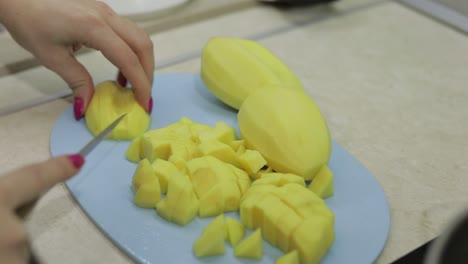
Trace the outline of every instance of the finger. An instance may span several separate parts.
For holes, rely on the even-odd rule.
[[[144,109],[148,111],[149,107],[150,91],[151,86],[143,68],[137,56],[129,46],[108,26],[99,25],[99,28],[87,35],[86,45],[91,48],[93,48],[101,51],[104,56],[117,67],[119,68],[132,86],[135,92],[136,99]]]
[[[84,162],[84,158],[78,154],[73,154],[75,155],[63,156],[49,159],[47,161],[31,165],[12,172],[5,176],[0,178],[0,193],[4,194],[3,198],[8,207],[15,209],[24,204],[31,201],[42,193],[46,191],[57,183],[65,181],[78,172]]]
[[[104,17],[109,25],[114,31],[120,37],[124,40],[135,53],[139,59],[151,85],[153,81],[154,67],[154,51],[153,42],[145,31],[140,28],[134,23],[127,19],[116,14],[106,3],[102,2],[97,2]]]
[[[0,207],[0,217],[1,221],[0,230],[0,248],[4,248],[9,247],[7,248],[15,247],[19,244],[25,243],[27,240],[27,234],[26,229],[19,217],[14,214],[11,209],[2,204]]]
[[[1,221],[0,230],[0,263],[25,263],[30,253],[27,241],[28,241],[28,237],[26,227],[23,225],[21,220],[8,208],[1,206],[0,209],[0,217]]]
[[[58,48],[50,52],[46,52],[51,56],[45,57],[41,61],[45,66],[58,74],[68,85],[72,91],[74,96],[74,113],[75,119],[79,120],[84,114],[87,106],[94,92],[94,84],[91,76],[87,70],[74,56],[72,52],[67,50],[64,48]]]
[[[139,59],[146,74],[151,85],[153,81],[154,67],[154,51],[153,42],[145,31],[140,28],[135,24],[129,20],[116,14],[108,5],[102,2],[98,2],[100,8],[103,13],[106,20],[109,25],[119,37],[121,37],[123,41],[127,43],[129,46],[135,53]]]

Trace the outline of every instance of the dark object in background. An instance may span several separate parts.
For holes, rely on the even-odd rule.
[[[424,264],[455,264],[468,263],[468,209],[466,209],[451,222],[443,233],[432,242],[425,257]]]
[[[451,222],[441,235],[417,248],[411,252],[405,255],[391,264],[464,264],[468,263],[468,210],[465,210]]]
[[[393,264],[423,264],[424,259],[427,253],[429,246],[433,243],[434,239],[420,246],[392,263]]]
[[[274,4],[287,5],[305,5],[314,4],[325,3],[337,1],[339,0],[258,0],[261,2]]]

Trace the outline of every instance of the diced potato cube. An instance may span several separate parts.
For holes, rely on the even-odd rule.
[[[171,149],[170,141],[166,140],[154,140],[150,137],[145,134],[142,138],[141,141],[141,146],[143,149],[144,158],[146,158],[151,162],[159,158],[162,159],[167,160],[171,154],[172,154]]]
[[[223,213],[224,211],[223,193],[220,185],[216,185],[207,192],[199,199],[200,203],[198,215],[203,218],[218,215]]]
[[[176,223],[180,225],[185,225],[189,223],[196,215],[198,211],[199,207],[199,202],[193,190],[192,184],[187,177],[181,175],[178,177],[172,177],[169,179],[168,188],[167,192],[166,197],[157,204],[156,209],[159,215],[165,219],[172,222]]]
[[[156,159],[152,164],[153,170],[154,168],[155,173],[159,180],[161,189],[161,193],[165,194],[167,191],[167,187],[169,179],[172,177],[179,176],[180,172],[174,164],[170,162],[163,159]]]
[[[297,251],[295,250],[294,250],[276,259],[275,264],[299,264],[299,256]]]
[[[290,251],[291,236],[293,232],[299,225],[303,220],[295,211],[293,208],[287,207],[288,209],[284,210],[284,214],[279,218],[277,219],[276,224],[278,228],[277,232],[277,246],[284,252]]]
[[[195,124],[191,119],[185,116],[184,116],[180,118],[178,122],[182,124],[192,125]]]
[[[160,195],[161,195],[159,182],[157,179],[153,179],[153,180],[142,183],[136,192],[136,193],[134,197],[134,203],[138,206],[144,208],[155,208],[157,203],[160,201]]]
[[[195,192],[198,198],[200,199],[207,194],[210,190],[216,186],[218,182],[217,177],[211,168],[207,167],[208,168],[200,168],[191,174],[191,179],[194,189]]]
[[[198,141],[201,142],[216,140],[224,143],[228,143],[232,141],[237,139],[236,132],[234,128],[230,126],[223,122],[217,122],[213,130],[203,130],[198,133]]]
[[[256,173],[263,167],[267,164],[266,160],[263,157],[258,151],[254,150],[246,150],[243,154],[239,155],[238,160],[242,167],[249,175],[253,175]]]
[[[128,148],[126,152],[126,157],[129,161],[137,163],[138,162],[139,162],[142,156],[141,137],[138,137],[133,140],[132,141]]]
[[[242,238],[244,237],[245,231],[243,224],[232,218],[228,217],[227,219],[226,217],[225,223],[227,238],[232,246],[235,247]]]
[[[218,185],[220,185],[222,191],[222,195],[224,206],[224,211],[226,212],[231,211],[235,211],[239,209],[241,194],[239,189],[235,180],[222,180],[218,182]]]
[[[176,168],[181,172],[185,173],[186,171],[186,159],[185,159],[179,155],[174,155],[174,154],[169,157],[168,161],[175,165]]]
[[[219,255],[223,255],[225,252],[225,225],[224,216],[222,213],[218,216],[204,228],[200,237],[195,241],[193,249],[196,256],[199,257],[203,257]]]
[[[234,252],[235,256],[238,257],[249,258],[259,260],[262,258],[263,254],[263,242],[262,237],[261,230],[262,229],[258,228],[251,234],[245,239],[236,245]]]
[[[297,184],[288,184],[280,188],[290,195],[285,195],[281,196],[281,200],[296,211],[297,214],[304,219],[313,218],[317,216],[322,216],[334,221],[334,215],[332,211],[328,209],[323,199],[322,199],[312,192],[306,188]]]
[[[242,146],[244,146],[245,149],[245,147],[244,143],[245,144],[244,140],[234,140],[228,143],[228,145],[235,151],[236,151]]]
[[[305,220],[295,229],[292,235],[292,241],[291,248],[297,250],[300,257],[301,263],[319,263],[333,242],[335,237],[333,226],[333,222],[323,217],[313,217]]]
[[[171,153],[170,159],[172,156],[176,156],[186,161],[192,159],[192,153],[195,151],[191,148],[196,146],[193,142],[189,142],[188,140],[178,140],[176,141],[172,141],[170,145]]]
[[[236,156],[237,154],[238,156],[242,154],[246,151],[246,149],[245,145],[241,145],[241,147],[240,145],[236,152]]]
[[[273,173],[268,173],[264,174],[261,178],[254,181],[253,183],[254,185],[261,184],[269,184],[274,185],[280,187],[287,184],[297,184],[303,187],[305,187],[305,182],[303,177],[298,176],[294,174],[286,173],[279,173],[275,172]],[[303,188],[303,190],[308,190],[304,188]]]
[[[219,138],[218,140],[225,143],[228,143],[232,141],[237,140],[237,137],[235,128],[229,125],[222,121],[217,121],[219,122],[216,122],[214,130],[216,130],[219,134]]]
[[[132,182],[133,190],[137,191],[141,184],[151,181],[154,179],[158,179],[152,167],[150,162],[146,159],[144,159],[139,162],[137,167],[132,178]]]
[[[213,140],[211,141],[205,141],[201,143],[197,146],[200,151],[202,156],[212,156],[222,161],[233,165],[237,167],[240,167],[236,154],[232,148],[228,145],[219,141]]]
[[[314,178],[309,186],[309,189],[323,199],[325,199],[333,195],[334,191],[333,184],[333,172],[329,169],[327,165],[323,165],[318,173]]]
[[[249,176],[253,179],[251,180],[256,180],[260,178],[264,175],[268,173],[272,173],[273,171],[274,170],[270,167],[265,167],[267,168],[263,168],[256,173],[252,175]]]
[[[235,167],[231,166],[231,170],[233,171],[237,178],[237,184],[242,197],[242,195],[244,195],[249,188],[251,184],[251,183],[250,179],[248,175],[245,171]]]
[[[277,223],[281,216],[285,214],[289,208],[285,205],[277,198],[274,211],[270,208],[264,208],[263,213],[263,221],[261,225],[262,232],[265,239],[270,242],[273,246],[277,247],[279,239],[278,234],[278,228]]]

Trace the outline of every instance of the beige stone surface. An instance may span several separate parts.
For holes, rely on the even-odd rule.
[[[151,35],[160,32],[173,28],[208,19],[235,11],[245,9],[258,4],[253,0],[197,0],[188,2],[179,6],[157,12],[156,14],[146,15],[142,17],[137,16],[130,18]],[[3,49],[0,49],[0,76],[10,73],[14,73],[37,66],[38,62],[31,54],[20,47],[15,43],[8,32],[0,32],[0,45]]]
[[[370,170],[382,186],[388,198],[392,215],[390,236],[387,244],[377,263],[388,263],[417,246],[437,235],[456,212],[467,204],[468,144],[468,125],[465,121],[468,114],[468,73],[468,61],[464,55],[468,53],[468,38],[448,28],[393,2],[385,2],[360,11],[305,25],[259,40],[262,44],[271,50],[296,72],[303,82],[308,92],[323,111],[334,139],[349,151]],[[128,258],[118,251],[91,223],[71,199],[63,185],[58,185],[45,195],[26,219],[36,253],[47,263],[129,263]],[[53,102],[16,113],[0,117],[0,136],[3,158],[0,162],[0,172],[5,172],[21,165],[45,159],[49,155],[49,142],[50,132],[58,117],[70,104],[65,99]],[[265,25],[252,25],[253,29],[272,23],[277,26],[286,25],[278,22],[297,20],[304,9],[282,13],[265,7],[240,12],[213,20],[212,24],[197,23],[185,32],[193,43],[182,43],[176,48],[185,52],[201,46],[208,34],[198,38],[203,32],[215,32],[211,25],[230,27],[232,21],[255,17],[259,21],[265,21]],[[169,45],[183,41],[183,28],[152,36],[160,42],[161,54],[166,54],[168,60],[179,53]],[[36,73],[36,78],[16,75],[8,79],[0,78],[0,84],[15,87],[31,88],[40,79],[44,86],[58,87],[53,78],[43,80],[43,74]],[[98,77],[109,76],[114,70],[92,55],[82,59]],[[198,58],[158,70],[158,72],[199,72],[200,63]],[[0,102],[9,100],[2,95]]]

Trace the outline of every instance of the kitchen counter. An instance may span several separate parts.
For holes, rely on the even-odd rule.
[[[201,21],[228,13],[248,8],[257,4],[257,2],[252,0],[191,0],[186,3],[165,10],[161,10],[155,13],[152,19],[147,15],[140,17],[136,15],[129,17],[149,34],[153,34],[191,23]],[[0,49],[0,76],[6,75],[38,66],[37,60],[29,53],[25,51],[15,43],[9,34],[0,30],[0,45],[3,49]],[[84,48],[79,52],[85,53],[91,50]]]
[[[466,158],[468,150],[468,123],[464,121],[468,115],[468,59],[468,37],[402,5],[391,1],[349,0],[336,2],[333,6],[324,6],[295,9],[279,9],[257,4],[203,20],[195,21],[150,34],[155,43],[156,73],[175,72],[199,73],[200,68],[199,52],[210,36],[223,35],[254,38],[283,60],[301,79],[310,95],[321,109],[328,123],[333,139],[354,155],[375,177],[384,189],[391,208],[391,227],[389,239],[377,263],[388,263],[439,234],[452,216],[468,203],[468,162]],[[3,90],[0,96],[0,138],[2,145],[1,173],[23,165],[50,157],[49,144],[50,132],[59,116],[71,103],[66,85],[56,76],[41,66],[1,76],[0,85]],[[129,259],[104,237],[73,201],[65,187],[59,184],[42,197],[25,219],[35,252],[46,263],[130,263]],[[78,56],[81,62],[89,68],[95,81],[114,78],[117,70],[97,52],[91,51]]]

